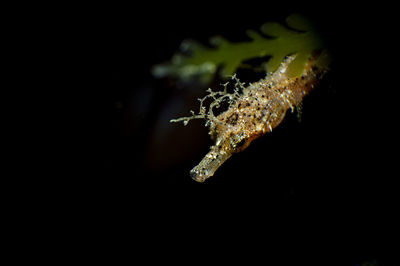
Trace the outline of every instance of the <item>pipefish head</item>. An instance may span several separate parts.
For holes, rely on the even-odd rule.
[[[243,151],[250,143],[254,139],[254,135],[249,129],[249,121],[245,119],[240,115],[240,111],[236,109],[237,110],[230,110],[218,117],[211,124],[210,129],[210,133],[215,141],[215,144],[211,147],[209,152],[205,156],[198,165],[191,170],[190,174],[193,179],[199,182],[203,182],[208,178],[214,175],[215,171],[228,159],[235,153]]]

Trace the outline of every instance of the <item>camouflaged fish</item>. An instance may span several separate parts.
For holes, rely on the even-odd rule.
[[[243,151],[253,140],[270,132],[280,124],[289,108],[292,112],[295,107],[300,105],[304,96],[317,86],[322,77],[328,70],[327,64],[318,64],[326,54],[314,52],[306,62],[302,75],[293,76],[288,74],[288,68],[298,55],[293,54],[286,57],[275,72],[267,74],[266,78],[246,86],[237,79],[235,74],[232,78],[236,83],[233,93],[228,93],[226,83],[223,91],[217,91],[207,90],[209,94],[200,100],[200,109],[198,115],[192,111],[192,116],[170,120],[176,122],[182,121],[185,125],[192,119],[205,119],[211,136],[215,143],[199,164],[190,171],[191,178],[199,182],[203,182],[208,178],[214,175],[215,171],[228,159],[235,153]],[[219,108],[223,102],[228,103],[228,109],[218,115],[214,115],[213,108]],[[213,99],[207,110],[203,104],[206,99]]]

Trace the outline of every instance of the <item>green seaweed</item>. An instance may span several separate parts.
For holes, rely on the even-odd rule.
[[[255,31],[251,30],[247,30],[247,35],[250,37],[251,41],[236,43],[231,42],[220,36],[215,37],[210,40],[215,47],[212,48],[204,46],[194,41],[184,41],[182,45],[182,49],[190,52],[190,56],[179,53],[174,55],[171,62],[166,63],[155,66],[152,71],[154,76],[159,77],[170,76],[178,79],[182,81],[191,81],[194,77],[198,77],[200,81],[208,83],[220,66],[222,76],[229,76],[234,74],[239,68],[244,66],[243,62],[250,59],[270,56],[269,61],[264,63],[265,71],[270,72],[274,72],[285,57],[291,54],[297,53],[296,59],[291,64],[288,69],[288,73],[292,77],[298,76],[302,74],[306,62],[314,50],[322,50],[324,47],[323,42],[310,22],[302,16],[297,14],[292,14],[286,19],[287,27],[275,22],[265,23],[260,29],[262,35]],[[321,60],[321,64],[327,64],[326,60]]]

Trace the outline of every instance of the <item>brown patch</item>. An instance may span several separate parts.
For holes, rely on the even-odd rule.
[[[238,119],[238,115],[237,113],[233,113],[232,115],[228,117],[226,123],[231,125],[233,126],[237,124]]]

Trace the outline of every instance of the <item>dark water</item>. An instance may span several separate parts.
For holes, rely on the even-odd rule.
[[[196,3],[189,2],[176,5],[168,4],[113,6],[96,6],[84,10],[79,18],[77,47],[81,47],[83,62],[78,63],[76,75],[83,80],[77,86],[77,96],[86,95],[84,105],[90,111],[76,132],[78,148],[72,156],[73,173],[59,189],[73,191],[64,201],[65,206],[74,205],[78,213],[89,220],[88,231],[101,231],[105,227],[109,238],[109,227],[115,228],[117,235],[127,235],[149,229],[149,238],[141,245],[150,249],[167,245],[175,238],[183,245],[196,238],[208,242],[205,246],[193,244],[192,251],[204,248],[220,255],[219,248],[228,245],[233,253],[227,253],[232,259],[251,245],[254,256],[266,261],[278,261],[289,265],[295,262],[317,264],[356,265],[376,260],[383,265],[392,265],[391,240],[395,232],[396,192],[394,185],[397,173],[392,171],[396,161],[390,147],[393,121],[386,114],[392,113],[391,106],[382,102],[388,99],[376,91],[377,80],[373,78],[375,69],[371,65],[365,44],[370,41],[370,32],[376,32],[368,14],[358,10],[340,9],[331,4],[311,5],[300,4],[290,5],[250,4],[237,6],[233,4],[218,6],[214,3]],[[189,170],[201,160],[211,143],[202,122],[195,121],[187,126],[168,123],[169,119],[189,114],[189,110],[197,107],[196,98],[202,96],[203,90],[198,84],[181,87],[166,79],[156,80],[149,71],[153,65],[170,59],[182,40],[192,38],[206,43],[209,37],[219,34],[233,41],[243,41],[246,29],[256,29],[267,21],[283,21],[286,16],[295,12],[306,14],[315,20],[332,49],[334,57],[333,69],[319,87],[304,100],[301,123],[294,114],[288,114],[284,122],[271,134],[253,142],[247,150],[232,157],[203,185],[190,179]],[[182,231],[187,235],[181,238],[176,235]],[[176,247],[177,254],[184,248]],[[207,228],[216,232],[212,235]]]

